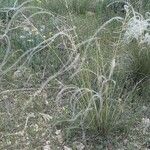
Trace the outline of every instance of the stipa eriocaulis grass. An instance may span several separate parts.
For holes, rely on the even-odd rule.
[[[56,102],[59,110],[60,103],[66,102],[68,105],[68,110],[70,114],[71,114],[69,119],[67,119],[67,121],[77,128],[81,127],[85,129],[94,129],[102,131],[104,133],[111,131],[117,127],[121,122],[121,118],[124,111],[125,104],[126,103],[121,100],[120,95],[121,94],[118,95],[115,91],[116,86],[116,82],[113,80],[113,76],[116,65],[116,60],[117,56],[115,55],[118,53],[115,53],[110,66],[109,71],[107,71],[107,73],[103,70],[104,66],[97,66],[102,68],[100,68],[95,70],[91,70],[89,66],[90,64],[87,63],[87,67],[83,62],[83,67],[77,72],[73,78],[77,79],[77,84],[67,85],[63,85],[61,89],[56,98]],[[84,61],[86,64],[86,58],[88,62],[88,60],[86,56],[88,50],[93,41],[96,40],[96,37],[98,33],[102,30],[110,23],[115,20],[120,21],[123,23],[123,18],[118,17],[114,17],[102,25],[95,33],[91,38],[85,41],[80,44],[77,44],[80,46],[86,44],[84,53],[85,61]],[[97,82],[92,86],[91,85],[91,78],[90,74],[92,74]],[[97,70],[102,70],[98,73]],[[78,83],[78,80],[82,80],[80,81]]]
[[[112,78],[113,73],[116,65],[115,63],[115,59],[113,59],[111,64],[110,71],[108,77],[106,77],[102,75],[96,77],[98,81],[97,83],[99,88],[95,91],[90,87],[82,87],[71,85],[67,86],[67,85],[62,86],[62,88],[58,94],[56,98],[56,101],[59,109],[60,103],[66,102],[68,105],[68,110],[71,114],[70,119],[65,120],[67,121],[74,124],[78,128],[82,126],[85,129],[92,129],[101,130],[102,132],[106,132],[106,130],[110,130],[114,128],[115,123],[117,123],[119,118],[123,111],[123,107],[119,100],[119,102],[118,103],[119,98],[114,98],[115,95],[114,90],[116,83]],[[84,70],[79,70],[83,73],[84,73]],[[78,122],[78,125],[73,123]]]

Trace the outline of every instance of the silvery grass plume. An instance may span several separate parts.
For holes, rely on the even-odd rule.
[[[150,45],[150,13],[148,12],[145,13],[145,16],[144,16],[141,14],[137,12],[135,12],[131,5],[125,6],[126,14],[127,14],[126,17],[126,25],[124,29],[125,32],[124,35],[123,39],[125,43],[129,44],[131,41],[135,39],[135,40],[139,42],[137,43]]]

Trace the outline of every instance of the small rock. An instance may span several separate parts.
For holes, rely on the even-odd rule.
[[[64,145],[64,150],[72,150],[72,148],[65,146]]]
[[[126,138],[123,142],[125,146],[126,144],[127,146],[128,141]]]
[[[23,74],[21,70],[18,69],[18,70],[14,72],[13,76],[14,78],[18,78],[22,77]]]
[[[44,147],[43,145],[43,150],[51,150],[50,145],[49,146],[50,141],[46,141],[46,145]]]
[[[61,133],[61,130],[56,130],[55,134],[58,135]]]
[[[59,143],[62,144],[64,140],[63,141],[63,136],[61,130],[56,130],[55,135],[56,133],[56,138],[57,138]]]
[[[144,106],[142,107],[143,111],[147,111],[148,107]]]
[[[85,145],[80,142],[74,142],[73,144],[76,149],[79,150],[83,150],[85,147]]]
[[[45,145],[43,148],[43,150],[51,150],[51,149],[49,145]]]

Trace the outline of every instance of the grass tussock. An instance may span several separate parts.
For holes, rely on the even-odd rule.
[[[85,144],[81,146],[90,149],[90,145],[95,149],[102,145],[102,149],[110,147],[109,137],[115,136],[116,138],[111,142],[111,146],[115,149],[120,148],[117,144],[113,145],[116,139],[128,138],[131,133],[134,135],[134,126],[142,135],[142,139],[147,138],[149,134],[149,123],[147,103],[149,98],[150,53],[149,50],[150,37],[149,28],[150,24],[149,19],[149,13],[142,15],[142,6],[146,9],[145,0],[138,13],[131,4],[125,2],[91,1],[67,1],[69,0],[60,1],[34,0],[30,1],[16,1],[9,3],[1,1],[4,7],[0,8],[0,89],[0,135],[1,139],[0,144],[0,149],[62,149],[74,139],[79,139]],[[100,144],[87,139],[92,136],[107,139]],[[75,144],[69,144],[72,148],[76,148]],[[66,136],[65,131],[72,137]],[[125,146],[132,149],[130,145]],[[120,10],[123,14],[119,15]],[[117,12],[114,11],[116,6]],[[67,144],[66,140],[70,140]],[[144,124],[144,128],[141,124]]]

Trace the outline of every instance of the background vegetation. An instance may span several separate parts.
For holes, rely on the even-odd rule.
[[[1,0],[0,3],[0,140],[0,148],[2,149],[45,150],[98,150],[102,149],[114,150],[118,149],[137,150],[150,148],[150,110],[149,102],[150,100],[150,53],[150,13],[148,12],[150,8],[150,4],[149,0],[140,1],[136,0],[125,1],[97,0],[32,0],[27,1],[23,0]]]

